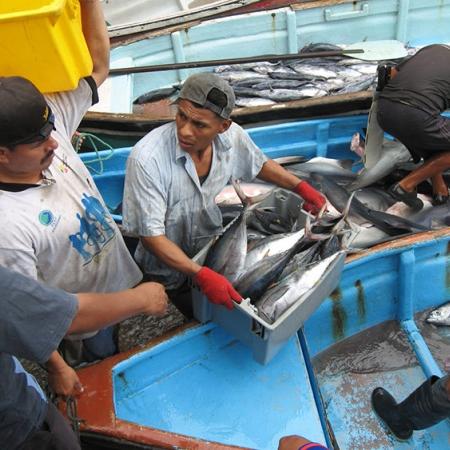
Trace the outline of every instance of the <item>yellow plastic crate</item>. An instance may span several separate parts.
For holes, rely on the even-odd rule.
[[[1,0],[0,8],[0,76],[9,76],[18,75],[30,79],[43,93],[69,90],[75,88],[81,78],[92,73],[92,61],[81,29],[81,13],[79,0]]]

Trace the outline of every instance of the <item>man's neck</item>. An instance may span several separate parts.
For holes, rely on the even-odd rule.
[[[198,176],[204,176],[208,174],[210,170],[212,159],[212,144],[204,150],[195,152],[195,154],[191,154],[191,157],[195,165]]]
[[[0,183],[19,184],[37,184],[43,178],[42,171],[38,174],[18,173],[12,173],[0,171]]]

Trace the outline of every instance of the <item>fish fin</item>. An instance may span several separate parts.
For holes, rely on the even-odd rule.
[[[269,196],[273,191],[273,190],[257,195],[251,197],[246,195],[240,185],[240,181],[232,177],[231,182],[237,194],[244,206],[252,207],[260,202]]]

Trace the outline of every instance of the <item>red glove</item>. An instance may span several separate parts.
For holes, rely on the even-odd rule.
[[[199,272],[195,275],[194,280],[208,300],[212,303],[225,306],[229,310],[233,309],[233,300],[240,304],[242,296],[235,290],[231,284],[225,277],[206,267],[202,267]]]
[[[317,214],[320,210],[326,203],[325,197],[318,191],[312,187],[309,183],[305,181],[301,181],[293,190],[304,199],[303,209],[313,214]]]

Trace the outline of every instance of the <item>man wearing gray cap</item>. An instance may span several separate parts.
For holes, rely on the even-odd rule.
[[[215,198],[232,178],[248,181],[258,178],[298,193],[305,200],[304,208],[316,214],[325,203],[324,197],[307,183],[301,180],[264,155],[241,127],[229,119],[235,103],[234,92],[225,80],[212,73],[200,73],[190,76],[185,82],[178,97],[176,121],[153,130],[135,145],[128,159],[124,195],[123,214],[125,230],[141,237],[134,257],[148,278],[163,283],[178,308],[188,317],[192,314],[190,301],[177,304],[181,291],[186,292],[186,280],[190,276],[211,302],[233,308],[233,300],[239,302],[241,297],[226,278],[206,267],[202,267],[191,259],[213,237],[222,232],[222,215],[215,202]]]

